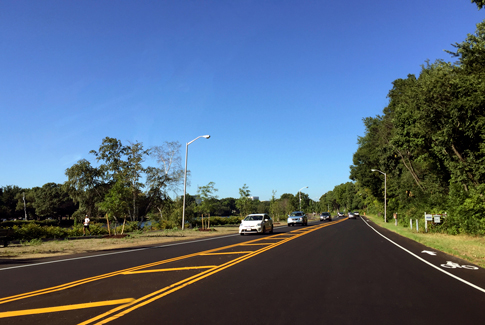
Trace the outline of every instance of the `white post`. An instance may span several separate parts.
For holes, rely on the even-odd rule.
[[[416,231],[419,232],[419,222],[418,224],[419,219],[416,219]]]
[[[412,231],[413,228],[412,219],[410,219],[410,228]]]
[[[385,196],[384,203],[385,213],[384,220],[386,224],[387,222],[387,175],[386,173],[382,173],[385,175]]]
[[[425,232],[427,233],[428,228],[427,225],[426,212],[425,213]]]

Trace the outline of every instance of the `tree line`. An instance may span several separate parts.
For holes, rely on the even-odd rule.
[[[175,225],[180,225],[182,214],[182,198],[173,194],[179,191],[183,181],[184,171],[181,164],[180,149],[181,145],[177,142],[166,142],[160,146],[146,148],[139,142],[124,144],[118,139],[105,137],[97,150],[90,150],[98,163],[96,167],[86,159],[81,159],[65,171],[68,180],[62,184],[48,183],[43,186],[25,189],[14,185],[0,187],[0,218],[9,220],[18,219],[36,220],[70,218],[80,221],[87,215],[91,218],[108,218],[115,221],[125,220],[134,221],[150,220],[161,221],[171,221]],[[299,208],[299,196],[287,193],[276,199],[274,190],[271,201],[250,200],[251,192],[245,183],[239,190],[240,197],[219,199],[216,195],[215,183],[211,182],[204,186],[199,186],[195,195],[186,194],[186,220],[192,223],[195,219],[213,216],[243,216],[250,213],[269,213],[279,218]],[[319,210],[318,203],[311,200],[307,194],[301,193],[301,209]],[[144,162],[150,157],[154,158],[158,166],[145,166]]]
[[[396,79],[388,94],[389,102],[382,115],[364,118],[365,134],[358,139],[358,148],[353,157],[353,164],[350,168],[350,177],[355,183],[342,184],[320,198],[337,208],[342,203],[375,212],[382,212],[384,200],[384,176],[370,169],[377,169],[387,174],[387,199],[388,211],[395,212],[405,225],[410,218],[423,218],[424,213],[447,213],[444,223],[434,229],[450,233],[485,234],[485,58],[485,21],[478,23],[475,33],[469,34],[463,42],[453,44],[454,51],[446,51],[456,62],[439,61],[425,62],[419,75],[409,74],[405,79]]]

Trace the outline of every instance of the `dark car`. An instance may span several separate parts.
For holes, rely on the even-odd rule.
[[[320,214],[320,221],[329,220],[327,221],[332,221],[332,218],[329,212],[324,212]]]

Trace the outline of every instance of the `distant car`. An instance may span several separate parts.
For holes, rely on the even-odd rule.
[[[327,220],[332,221],[332,219],[330,213],[326,212],[324,212],[320,214],[320,221],[322,221]]]
[[[268,214],[250,214],[243,219],[239,227],[239,235],[243,235],[247,233],[256,233],[263,234],[266,232],[273,233],[273,222],[271,218]]]
[[[305,226],[308,225],[308,219],[304,212],[300,211],[294,211],[289,215],[287,220],[288,226],[293,226],[297,224],[300,224]]]
[[[338,212],[337,215],[339,217],[343,217],[346,215],[342,212]]]
[[[358,211],[354,211],[353,213],[356,218],[359,217],[360,217],[360,213]]]
[[[356,218],[353,212],[348,212],[348,218],[351,219],[355,219]]]

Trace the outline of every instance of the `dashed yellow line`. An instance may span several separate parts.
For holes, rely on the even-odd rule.
[[[96,302],[70,305],[52,307],[24,310],[4,312],[0,312],[0,318],[5,318],[10,317],[31,315],[48,313],[64,311],[68,311],[82,309],[97,307],[117,305],[121,305],[131,303],[136,300],[133,298],[125,298],[127,299],[122,299]]]

